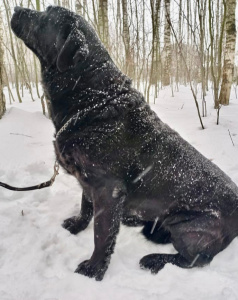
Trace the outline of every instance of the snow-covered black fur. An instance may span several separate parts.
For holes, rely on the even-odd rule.
[[[42,79],[46,96],[51,101],[52,119],[57,133],[61,132],[54,142],[57,159],[65,170],[77,178],[83,190],[81,214],[64,221],[63,227],[75,234],[85,229],[94,215],[94,235],[95,249],[90,259],[81,263],[75,272],[101,280],[107,270],[121,221],[129,225],[144,225],[143,233],[148,239],[158,243],[172,242],[178,254],[174,255],[162,254],[152,254],[144,257],[140,262],[141,267],[156,273],[168,262],[184,268],[190,268],[194,266],[202,266],[210,262],[216,254],[223,250],[238,235],[238,189],[228,176],[185,141],[174,131],[161,121],[146,103],[142,95],[131,87],[131,81],[115,65],[91,26],[80,16],[61,7],[48,7],[45,12],[38,12],[16,6],[11,23],[12,29],[39,58],[42,68]]]

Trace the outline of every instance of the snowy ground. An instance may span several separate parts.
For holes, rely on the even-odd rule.
[[[128,299],[164,300],[183,299],[238,300],[238,239],[236,238],[228,248],[214,258],[210,266],[185,270],[168,264],[159,274],[155,275],[140,269],[138,263],[141,257],[147,254],[159,252],[175,253],[171,245],[164,246],[156,245],[144,240],[139,228],[129,228],[122,226],[111,263],[103,281],[98,282],[73,272],[80,262],[90,257],[93,249],[93,224],[77,236],[72,235],[60,226],[65,218],[78,213],[80,206],[81,190],[75,179],[61,171],[53,187],[44,190],[28,192],[13,192],[0,188],[0,300],[48,300],[111,299],[115,300]],[[41,105],[39,100],[33,103],[28,95],[25,95],[23,104],[16,103],[8,107],[6,114],[0,122],[0,181],[19,186],[30,186],[49,179],[53,173],[54,155],[52,143],[54,130],[52,124],[41,112]],[[194,103],[190,90],[180,86],[180,92],[171,97],[171,90],[167,89],[160,92],[158,101],[152,107],[164,121],[177,131],[195,147],[222,169],[238,184],[238,102],[232,89],[231,106],[222,108],[219,127],[215,124],[216,114],[212,107],[211,93],[207,96],[208,117],[203,119],[207,130],[201,130]],[[230,130],[235,146],[233,146],[228,130]]]

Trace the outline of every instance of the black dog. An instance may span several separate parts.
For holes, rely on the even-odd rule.
[[[172,242],[178,255],[156,254],[145,256],[140,262],[141,267],[156,273],[168,262],[184,268],[207,265],[218,252],[222,251],[238,234],[238,188],[222,171],[203,156],[160,120],[145,102],[143,96],[131,87],[131,81],[123,74],[117,68],[92,28],[82,17],[61,7],[50,7],[44,12],[38,12],[27,9],[16,7],[11,23],[12,29],[39,58],[42,68],[42,78],[46,95],[51,102],[53,120],[56,130],[55,149],[57,158],[65,170],[76,177],[83,189],[81,211],[80,215],[66,220],[62,226],[75,235],[86,228],[94,214],[94,235],[95,249],[90,259],[81,263],[75,272],[101,280],[106,272],[115,244],[121,221],[128,225],[144,225],[142,232],[149,240],[159,243]]]

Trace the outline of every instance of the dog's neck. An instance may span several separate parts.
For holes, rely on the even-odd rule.
[[[84,72],[77,72],[73,69],[58,76],[57,71],[55,68],[43,70],[42,71],[43,84],[47,83],[47,86],[45,86],[46,96],[51,102],[52,118],[54,124],[57,132],[77,111],[82,111],[91,107],[99,105],[105,100],[115,98],[120,94],[126,94],[131,88],[131,80],[123,74],[112,65],[112,75],[109,79],[102,68],[98,70],[96,66],[94,69],[85,68]]]

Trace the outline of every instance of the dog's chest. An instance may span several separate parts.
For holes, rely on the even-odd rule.
[[[56,150],[56,154],[58,161],[63,168],[70,174],[75,176],[77,169],[73,159],[72,156],[66,153],[59,152],[57,148],[55,146]]]
[[[60,164],[69,174],[74,176],[77,178],[81,185],[86,187],[88,184],[87,164],[87,160],[84,154],[83,153],[79,153],[79,149],[78,148],[77,155],[75,155],[75,153],[72,148],[73,147],[68,147],[65,145],[60,145],[59,143],[55,142],[54,143],[55,151],[57,159]]]

